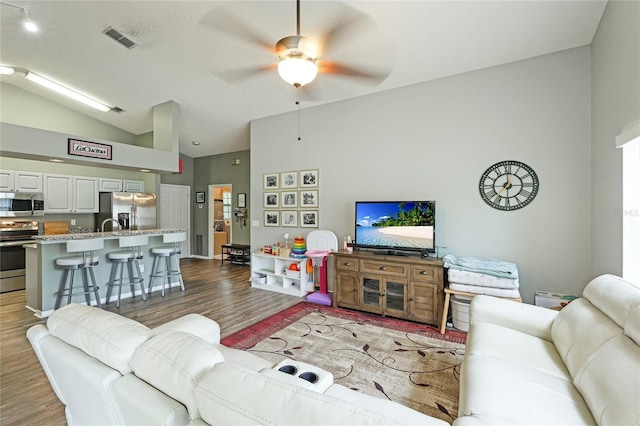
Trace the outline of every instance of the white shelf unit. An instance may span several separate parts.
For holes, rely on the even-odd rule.
[[[308,258],[301,259],[289,257],[284,257],[258,253],[253,253],[251,261],[251,287],[302,297],[309,293],[309,274],[307,274],[306,269]],[[299,277],[293,276],[289,272],[289,266],[293,263],[297,263],[300,271]]]

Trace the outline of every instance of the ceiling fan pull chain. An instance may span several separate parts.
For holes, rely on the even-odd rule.
[[[296,104],[298,108],[298,141],[302,140],[301,139],[301,116],[300,97],[300,88],[298,85],[297,90],[297,95]]]

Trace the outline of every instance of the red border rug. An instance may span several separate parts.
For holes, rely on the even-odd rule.
[[[437,417],[449,422],[455,420],[458,408],[459,377],[466,338],[465,332],[448,331],[444,336],[435,327],[366,313],[302,302],[223,339],[222,343],[227,346],[248,351],[276,364],[287,359],[309,363],[330,372],[334,378],[334,383],[370,395],[394,401],[433,417]]]
[[[421,324],[363,312],[341,309],[305,302],[301,302],[261,321],[222,339],[221,343],[226,346],[244,350],[251,348],[274,333],[292,324],[312,312],[331,315],[347,320],[369,324],[404,332],[420,334],[433,338],[450,342],[465,344],[467,332],[452,330],[447,330],[445,335],[441,334],[437,328],[425,324]]]

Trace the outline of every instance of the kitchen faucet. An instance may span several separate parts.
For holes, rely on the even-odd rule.
[[[110,222],[114,222],[117,227],[118,230],[122,229],[121,228],[119,223],[116,219],[110,218],[108,218],[104,220],[101,225],[101,232],[104,232],[104,228],[106,223],[112,221]]]

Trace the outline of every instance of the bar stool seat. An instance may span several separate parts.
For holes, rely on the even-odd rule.
[[[68,253],[82,252],[82,256],[59,258],[55,261],[57,267],[63,271],[56,297],[54,309],[58,309],[61,305],[63,296],[67,297],[67,304],[70,304],[74,295],[85,295],[85,300],[87,305],[91,305],[91,293],[94,294],[96,306],[101,309],[100,298],[93,268],[99,264],[99,256],[94,256],[93,251],[102,249],[104,246],[104,239],[95,238],[95,239],[78,240],[68,241],[66,247]],[[74,286],[74,276],[76,270],[80,270],[83,286]]]
[[[131,247],[130,251],[122,251],[109,253],[107,257],[112,262],[112,266],[109,280],[107,284],[106,304],[110,303],[110,300],[114,286],[118,288],[118,295],[115,307],[120,308],[122,285],[129,285],[131,291],[132,297],[135,297],[135,285],[139,284],[142,297],[143,300],[147,300],[144,287],[144,279],[140,270],[139,260],[143,259],[141,247],[148,244],[148,236],[144,235],[138,235],[134,236],[119,237],[119,247]],[[127,264],[128,276],[124,278],[124,267]]]
[[[170,287],[175,277],[180,282],[181,291],[185,291],[184,283],[181,273],[179,257],[181,253],[181,243],[186,241],[186,233],[171,233],[163,235],[163,243],[172,243],[172,245],[157,247],[151,249],[151,255],[154,256],[153,264],[148,287],[148,292],[151,293],[153,287],[153,283],[156,278],[161,278],[163,283],[161,294],[164,298],[166,284]]]

